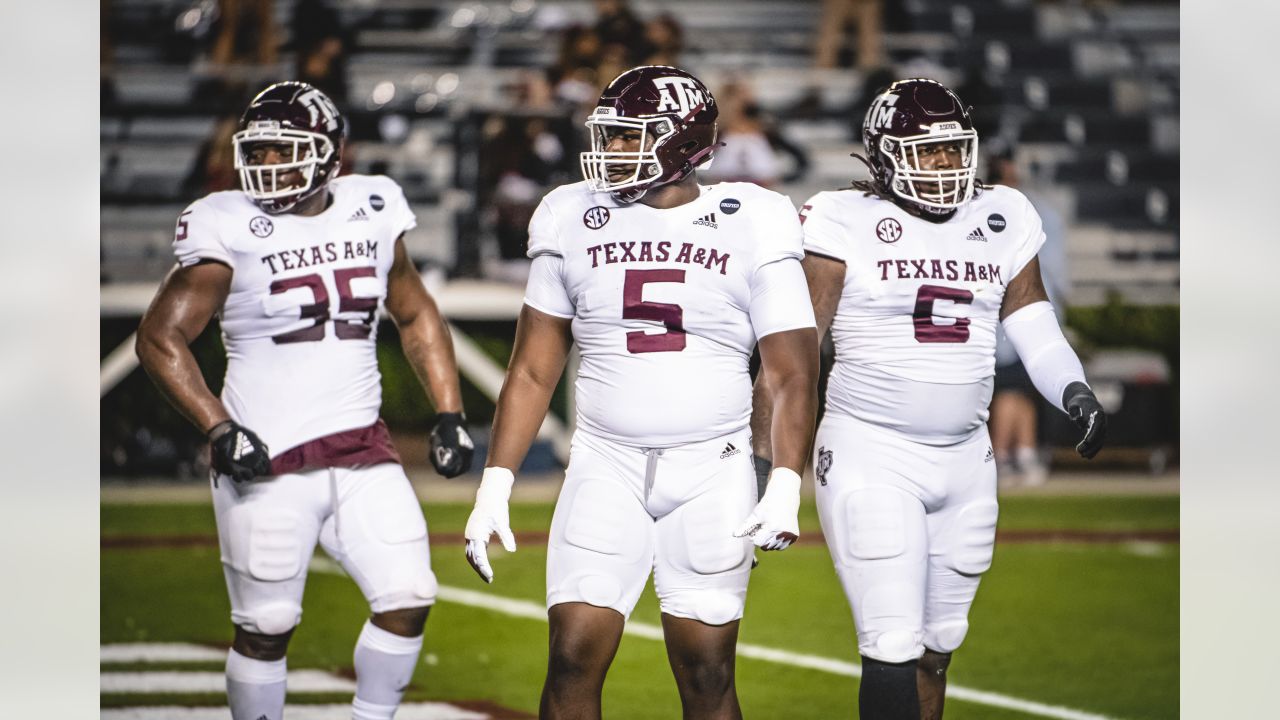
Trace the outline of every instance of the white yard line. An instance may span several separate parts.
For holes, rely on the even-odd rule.
[[[1117,720],[1109,716],[1021,699],[993,692],[988,692],[949,683],[946,692],[948,698],[1060,720]],[[787,651],[753,644],[738,643],[737,655],[747,658],[856,678],[862,675],[859,664],[842,660]],[[482,592],[441,585],[437,596],[441,600],[488,610],[511,616],[546,622],[547,618],[545,605],[539,603],[502,597]],[[628,620],[623,633],[653,640],[661,640],[663,636],[660,626]],[[317,556],[311,563],[311,571],[335,574],[344,574],[340,566],[328,559]]]
[[[100,663],[131,663],[144,662],[148,663],[169,662],[179,663],[190,662],[225,662],[227,655],[227,651],[199,645],[183,643],[129,643],[103,645],[100,649]]]
[[[100,693],[224,693],[226,689],[226,677],[223,671],[149,671],[145,672],[101,672],[100,677]],[[354,692],[356,687],[353,681],[318,670],[301,669],[288,671],[287,685],[290,692],[307,693],[332,692]]]
[[[162,706],[107,709],[101,710],[100,720],[227,720],[228,710],[224,707],[194,707]],[[396,714],[397,720],[490,720],[488,715],[465,710],[443,703],[407,703],[401,705]],[[288,704],[287,717],[291,720],[349,720],[351,713],[351,704],[330,704],[320,705]]]

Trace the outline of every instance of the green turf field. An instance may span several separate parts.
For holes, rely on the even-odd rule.
[[[1039,541],[1024,533],[997,546],[994,567],[985,578],[973,610],[969,638],[954,659],[949,679],[955,690],[995,693],[994,706],[978,696],[948,698],[948,720],[1051,717],[1136,719],[1178,717],[1178,543],[1167,538],[1092,542]],[[107,505],[102,508],[101,642],[185,642],[226,645],[231,638],[228,609],[216,545],[198,542],[214,536],[213,511],[208,505]],[[546,622],[476,606],[462,590],[525,602],[517,607],[536,611],[542,602],[545,547],[525,542],[514,556],[491,550],[497,582],[486,587],[464,562],[460,544],[436,542],[432,562],[444,591],[429,620],[423,658],[407,698],[488,702],[534,714],[545,668]],[[764,556],[753,576],[740,643],[855,664],[853,621],[823,544],[807,544]],[[853,718],[856,714],[857,678],[803,666],[803,664],[740,657],[737,683],[746,718]],[[1018,497],[1002,499],[1000,531],[1072,530],[1115,533],[1178,530],[1177,497]],[[352,581],[337,574],[312,570],[304,605],[304,619],[290,647],[290,668],[349,669],[352,647],[368,610]],[[661,643],[645,637],[625,637],[605,688],[605,716],[611,718],[676,718],[681,714]],[[470,505],[435,505],[424,508],[433,534],[460,537]],[[512,505],[512,522],[517,533],[546,533],[551,505]],[[217,704],[220,696],[103,695],[103,706],[190,702]],[[659,624],[657,602],[647,590],[631,620],[639,626]],[[812,502],[802,510],[802,534],[818,530]],[[147,536],[156,541],[179,536],[198,539],[187,544],[122,542]],[[343,701],[340,695],[314,695],[291,701]]]

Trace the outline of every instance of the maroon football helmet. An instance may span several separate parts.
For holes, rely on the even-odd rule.
[[[291,81],[272,84],[256,96],[245,111],[233,139],[235,168],[239,171],[242,189],[266,212],[276,214],[287,212],[300,202],[322,190],[338,172],[346,127],[345,121],[332,101],[321,91],[306,83]],[[275,148],[278,162],[266,163],[262,151],[266,147]]]
[[[717,143],[716,123],[718,110],[715,100],[705,85],[690,73],[669,66],[640,66],[622,73],[606,87],[586,124],[590,132],[592,149],[579,155],[583,175],[594,191],[609,192],[622,202],[635,202],[651,188],[681,180],[699,166],[709,162]],[[628,131],[639,132],[638,151],[620,152],[607,149],[614,135]]]
[[[978,138],[968,111],[956,94],[938,81],[917,78],[897,81],[879,92],[871,104],[863,123],[863,141],[876,185],[927,212],[938,214],[950,213],[973,197],[978,159]],[[957,146],[960,157],[960,167],[937,170],[921,170],[920,149],[933,144]]]

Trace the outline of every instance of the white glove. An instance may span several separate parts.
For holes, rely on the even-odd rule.
[[[487,554],[487,546],[493,533],[497,534],[505,550],[515,553],[516,545],[510,525],[508,504],[514,479],[513,473],[506,468],[486,467],[483,472],[482,479],[477,491],[475,506],[467,522],[464,534],[466,541],[466,559],[485,582],[492,583],[493,573]]]
[[[755,545],[767,551],[785,549],[799,538],[798,519],[801,479],[797,473],[785,467],[777,467],[770,472],[767,489],[752,512],[734,534],[735,537],[750,537]]]

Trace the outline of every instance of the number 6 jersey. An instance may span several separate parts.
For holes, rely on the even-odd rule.
[[[385,296],[397,238],[417,224],[399,186],[387,177],[353,175],[336,178],[329,186],[333,202],[322,213],[310,217],[293,214],[267,215],[241,191],[216,192],[190,205],[179,217],[173,250],[183,267],[212,259],[233,268],[230,292],[219,315],[228,364],[221,398],[232,418],[259,434],[275,456],[304,442],[345,430],[367,427],[377,422],[382,396],[376,357],[376,313]]]
[[[586,431],[622,443],[643,447],[667,447],[706,440],[740,430],[748,424],[752,409],[748,361],[758,338],[775,332],[815,326],[799,260],[802,255],[801,230],[791,202],[786,197],[745,182],[701,186],[698,199],[675,208],[657,209],[638,203],[620,204],[607,193],[591,192],[584,182],[559,187],[544,198],[530,222],[529,256],[535,258],[524,303],[541,312],[572,320],[572,331],[582,356],[576,386],[578,425]]]
[[[837,358],[827,388],[827,412],[849,416],[901,432],[915,441],[932,445],[950,445],[964,440],[987,420],[992,391],[996,329],[1006,286],[1036,255],[1044,240],[1040,218],[1024,195],[1009,187],[995,186],[983,190],[945,222],[933,223],[910,214],[894,203],[854,190],[821,192],[801,208],[805,251],[845,262],[843,288],[832,326]]]

